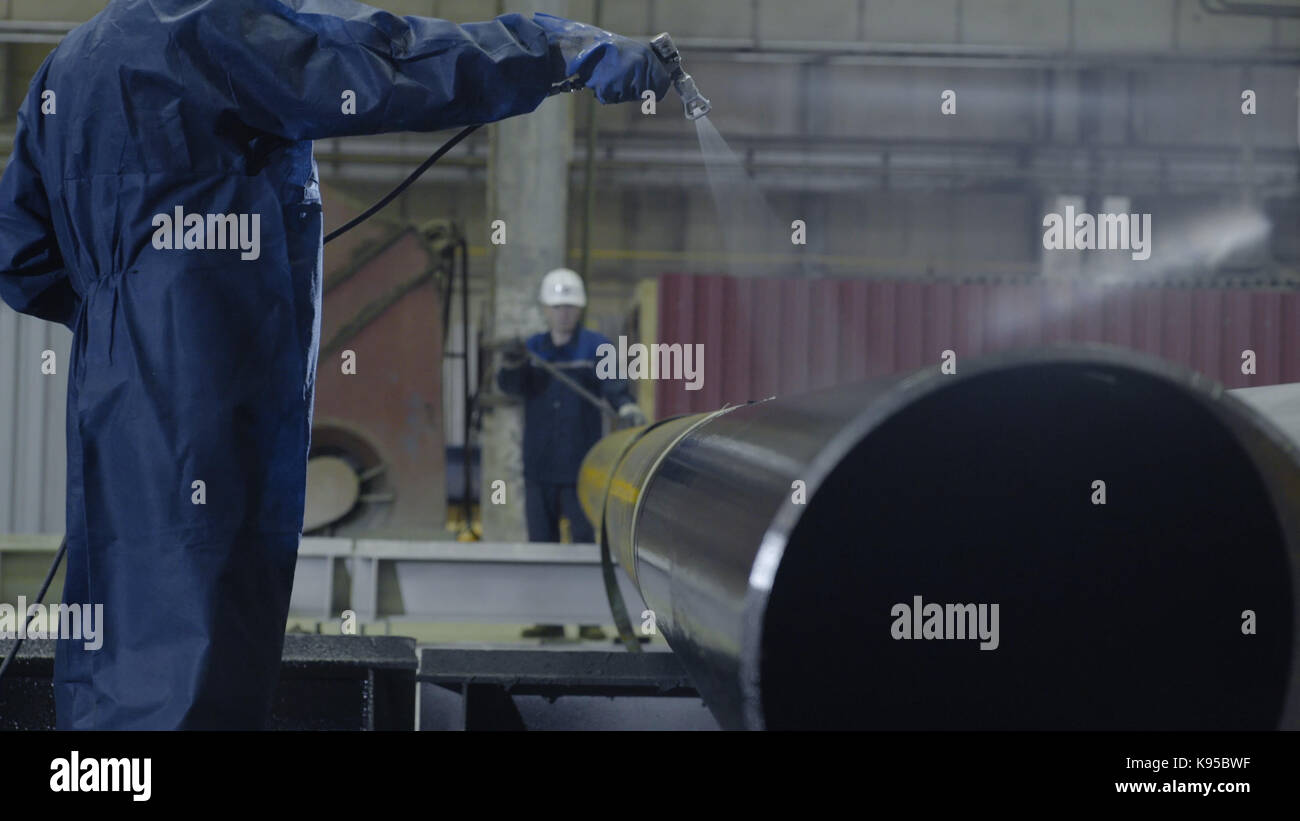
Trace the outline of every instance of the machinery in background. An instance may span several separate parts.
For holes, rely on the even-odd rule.
[[[321,342],[305,522],[306,532],[431,539],[443,534],[447,506],[441,375],[452,281],[463,258],[464,239],[451,222],[437,221],[421,226],[396,226],[370,221],[329,246],[324,284]],[[337,218],[345,220],[354,215],[340,207]],[[342,202],[343,197],[329,196],[331,202]]]

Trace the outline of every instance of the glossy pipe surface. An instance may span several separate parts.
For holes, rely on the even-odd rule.
[[[1300,726],[1295,675],[1300,538],[1300,466],[1296,444],[1252,409],[1203,377],[1120,349],[1090,346],[1015,353],[960,364],[955,375],[932,369],[802,396],[785,397],[620,432],[594,447],[579,478],[582,502],[637,585],[662,631],[721,725],[732,728],[1029,729],[1258,729]]]

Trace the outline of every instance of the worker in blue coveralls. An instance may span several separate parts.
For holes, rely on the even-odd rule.
[[[269,723],[301,530],[320,326],[323,219],[312,139],[402,131],[434,131],[532,112],[560,85],[586,86],[605,104],[666,94],[670,76],[647,45],[549,15],[507,15],[472,25],[393,14],[348,0],[111,0],[99,14],[70,32],[39,67],[23,103],[0,189],[0,297],[15,310],[66,325],[73,333],[67,404],[67,557],[65,603],[103,604],[102,646],[95,651],[72,639],[57,644],[54,686],[58,727],[75,729],[260,728]]]
[[[525,513],[530,542],[559,542],[561,515],[569,521],[572,542],[594,542],[593,528],[580,506],[575,488],[582,459],[603,434],[601,410],[579,393],[529,361],[529,353],[555,366],[598,398],[603,398],[618,412],[621,423],[628,426],[645,424],[645,416],[632,399],[625,381],[597,378],[598,347],[611,341],[605,335],[580,327],[580,317],[587,303],[584,285],[577,273],[568,269],[555,269],[544,276],[539,297],[548,330],[504,348],[498,382],[502,390],[525,399],[524,455]],[[557,638],[564,636],[563,625],[539,625],[525,630],[524,637]],[[598,639],[605,637],[598,625],[580,625],[579,638]]]

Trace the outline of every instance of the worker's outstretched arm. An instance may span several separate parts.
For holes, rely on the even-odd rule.
[[[648,420],[632,395],[629,382],[621,379],[608,379],[600,381],[600,390],[602,395],[618,413],[624,425],[633,426],[646,424]]]
[[[222,0],[230,6],[216,4],[192,26],[178,25],[196,41],[183,44],[212,87],[228,90],[233,113],[251,127],[289,139],[309,139],[400,131],[430,131],[497,120],[533,111],[551,92],[554,84],[576,74],[604,103],[633,99],[649,88],[661,99],[670,84],[669,74],[648,46],[595,28],[544,15],[507,14],[487,22],[462,24],[416,16],[399,16],[350,0]]]
[[[50,206],[40,173],[37,159],[31,147],[29,115],[39,103],[30,97],[19,112],[12,151],[0,183],[0,298],[16,311],[71,326],[80,300],[70,282],[51,222]]]

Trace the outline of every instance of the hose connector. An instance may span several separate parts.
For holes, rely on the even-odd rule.
[[[696,120],[711,112],[711,103],[699,90],[693,78],[683,68],[681,55],[667,32],[657,35],[650,43],[652,49],[670,71],[672,81],[684,104],[686,119]]]

